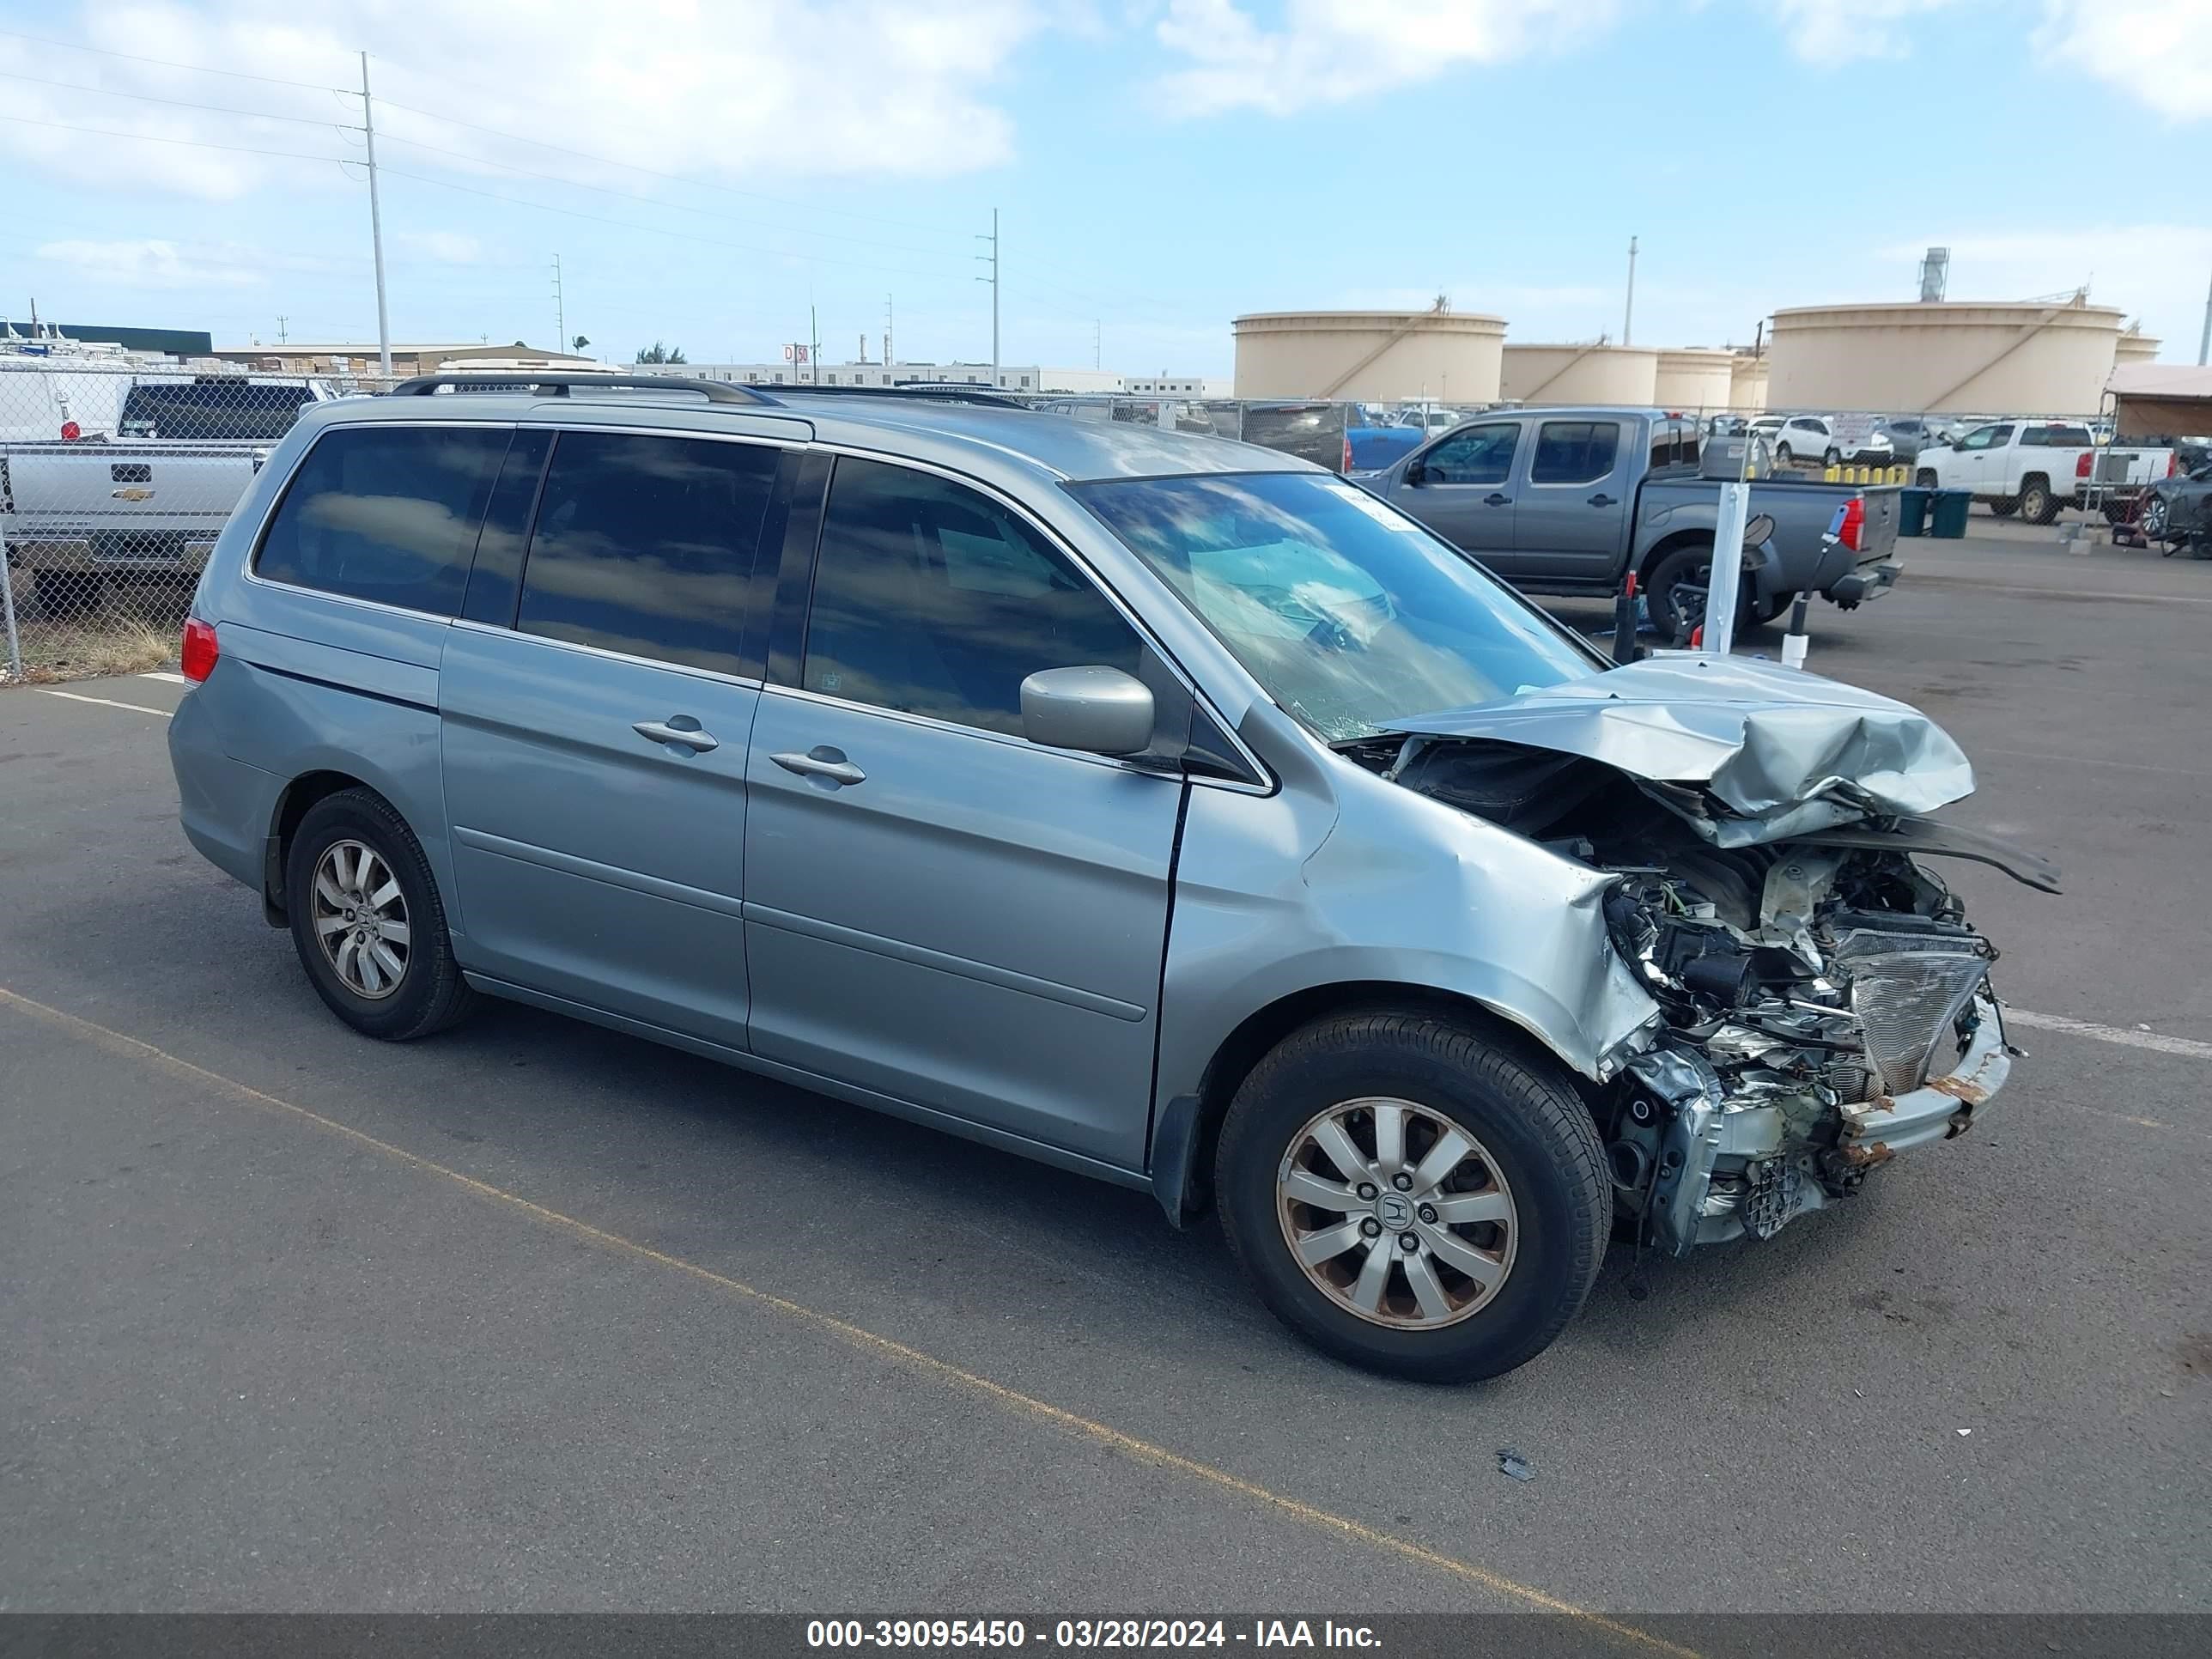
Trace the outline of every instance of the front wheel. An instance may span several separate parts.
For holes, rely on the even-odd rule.
[[[381,796],[364,787],[329,795],[309,809],[294,836],[286,862],[286,902],[296,951],[315,989],[333,1012],[359,1032],[385,1040],[408,1040],[450,1026],[467,1012],[473,999],[453,957],[441,900],[425,854],[403,818]]]
[[[1923,489],[1934,490],[1940,487],[1938,474],[1932,469],[1919,469],[1916,477],[1916,486]]]
[[[2046,483],[2039,479],[2032,479],[2025,486],[2018,500],[2019,512],[2024,521],[2039,526],[2045,526],[2055,521],[2060,508],[2058,501]]]
[[[1823,466],[1832,467],[1839,465],[1842,459],[1840,452],[1832,447],[1826,451],[1823,459]]]
[[[1776,451],[1776,461],[1778,465],[1787,466],[1792,465],[1794,458],[1792,450],[1786,442],[1778,446]]]
[[[2166,536],[2169,520],[2169,505],[2164,497],[2154,494],[2146,501],[2142,513],[2141,527],[2147,541],[2163,541]]]
[[[1290,1328],[1325,1351],[1365,1368],[1427,1382],[1465,1382],[1498,1375],[1527,1362],[1551,1343],[1583,1304],[1598,1273],[1611,1224],[1612,1196],[1596,1127],[1572,1089],[1547,1065],[1449,1018],[1373,1012],[1327,1019],[1291,1036],[1261,1061],[1239,1090],[1224,1121],[1216,1164],[1217,1193],[1231,1249],[1262,1300]]]

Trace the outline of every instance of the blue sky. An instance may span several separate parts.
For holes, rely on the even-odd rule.
[[[358,165],[357,48],[372,53],[393,338],[554,342],[551,258],[561,255],[568,330],[618,359],[659,337],[699,360],[772,357],[817,309],[827,361],[878,350],[890,295],[902,357],[988,359],[989,291],[975,280],[994,205],[1003,230],[1002,361],[1089,364],[1124,370],[1227,371],[1242,310],[1427,303],[1504,314],[1519,340],[1585,339],[1620,329],[1627,239],[1640,237],[1635,337],[1641,344],[1747,343],[1762,315],[1789,304],[1910,298],[1920,249],[1951,246],[1953,298],[2027,298],[2082,284],[2164,337],[2168,361],[2193,361],[2212,259],[2212,203],[2198,183],[2212,119],[2212,0],[182,0],[58,7],[1,1],[0,149],[10,210],[0,231],[0,313],[210,329],[223,344],[262,338],[374,341],[366,190]]]

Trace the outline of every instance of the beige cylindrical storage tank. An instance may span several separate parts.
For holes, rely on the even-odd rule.
[[[1735,410],[1746,412],[1762,411],[1768,408],[1769,367],[1765,356],[1738,353],[1732,362],[1729,406]]]
[[[2121,333],[2118,339],[2116,351],[2116,365],[2152,362],[2157,358],[2162,345],[2161,338],[2143,334],[2138,330],[2130,329]]]
[[[1662,349],[1657,356],[1652,402],[1665,410],[1690,412],[1718,410],[1732,407],[1733,352],[1713,349]]]
[[[1500,398],[1500,356],[1506,328],[1505,319],[1487,314],[1444,312],[1322,312],[1249,313],[1235,318],[1235,396],[1240,398],[1328,398],[1382,402],[1427,398],[1441,404],[1488,404]]]
[[[2114,363],[2123,315],[2118,309],[2065,302],[1920,302],[1791,308],[1774,313],[1770,339],[1770,402],[1773,407],[1836,410],[2081,414],[2095,411]]]
[[[1504,349],[1503,395],[1507,400],[1523,403],[1650,405],[1654,403],[1659,352],[1653,349],[1614,346],[1605,344],[1509,344]]]

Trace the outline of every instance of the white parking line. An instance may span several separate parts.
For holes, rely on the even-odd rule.
[[[165,718],[173,718],[173,711],[46,688],[33,688],[46,695],[81,702],[116,708]]]
[[[2160,1053],[2203,1060],[2212,1060],[2212,1042],[2123,1028],[2060,1016],[2045,1014],[2007,1006],[2002,1012],[2006,1024],[2046,1030]]]
[[[167,671],[151,671],[140,673],[137,677],[179,684],[189,684],[192,683],[180,672]]]

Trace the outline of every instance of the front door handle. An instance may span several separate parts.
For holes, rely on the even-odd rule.
[[[866,773],[844,757],[842,751],[826,745],[818,745],[805,753],[787,752],[772,754],[770,757],[778,766],[799,775],[821,778],[838,785],[854,785],[866,781]]]
[[[1601,491],[1589,498],[1588,504],[1595,507],[1605,507],[1615,504],[1615,499]]]
[[[672,716],[668,722],[644,721],[634,723],[632,729],[640,735],[660,744],[686,745],[694,751],[705,752],[719,746],[718,739],[700,728],[698,721],[690,715]]]
[[[1484,504],[1495,507],[1510,504],[1512,498],[1500,492],[1493,491],[1483,498]]]

